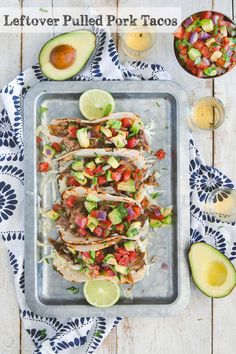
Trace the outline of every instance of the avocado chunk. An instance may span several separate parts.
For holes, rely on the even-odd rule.
[[[223,297],[227,295],[232,291],[236,284],[236,272],[234,267],[230,260],[220,252],[213,247],[205,243],[200,242],[193,244],[190,248],[188,256],[192,275],[194,281],[197,287],[206,295],[210,297],[217,298]]]
[[[119,167],[119,163],[115,157],[111,156],[110,156],[107,161],[107,162],[112,168],[117,169],[115,168]]]
[[[104,263],[112,265],[117,265],[117,262],[115,258],[112,254],[107,254],[103,261]]]
[[[133,241],[126,241],[128,242],[124,242],[124,246],[127,251],[134,251],[135,250],[134,243]]]
[[[203,71],[206,75],[212,77],[217,75],[217,69],[214,67],[208,67],[207,69],[206,67]]]
[[[84,165],[83,160],[79,160],[74,162],[73,162],[72,166],[71,166],[74,171],[82,171],[84,167]]]
[[[97,208],[97,204],[96,202],[86,201],[85,201],[84,205],[86,209],[90,214],[91,212],[91,211]]]
[[[108,126],[113,128],[114,129],[119,130],[121,128],[122,124],[123,123],[119,120],[118,120],[110,119],[112,120],[108,120],[107,123]]]
[[[142,126],[142,124],[139,120],[135,120],[130,129],[130,131],[132,135],[136,135],[139,131]]]
[[[152,219],[150,219],[149,222],[151,228],[158,228],[162,226],[162,222],[158,220]]]
[[[127,143],[126,139],[124,135],[119,133],[118,135],[111,138],[110,139],[117,148],[121,148],[125,147],[126,143]]]
[[[112,133],[110,129],[106,127],[103,127],[103,125],[100,129],[103,134],[107,137],[112,137]]]
[[[95,159],[95,163],[98,164],[100,164],[104,162],[104,160],[101,156],[97,156]]]
[[[188,55],[191,60],[194,61],[199,57],[201,57],[201,52],[198,50],[194,48],[192,48],[188,51]]]
[[[115,265],[114,267],[115,271],[124,275],[127,275],[129,272],[129,268],[125,266],[119,265]]]
[[[70,78],[77,74],[85,65],[89,59],[94,50],[96,46],[96,37],[94,33],[90,31],[86,30],[79,30],[59,35],[53,38],[46,42],[42,48],[39,54],[39,63],[42,71],[44,75],[50,79],[55,80],[65,80]]]
[[[133,179],[129,179],[128,181],[120,182],[117,187],[118,190],[129,192],[133,192],[132,193],[136,192],[135,184]]]
[[[49,145],[47,144],[46,143],[43,147],[42,154],[46,157],[51,158],[55,155],[56,151],[56,150]]]
[[[91,161],[87,163],[86,166],[88,168],[92,170],[94,170],[96,167],[95,163],[92,161]]]
[[[86,196],[86,200],[88,201],[95,202],[99,202],[100,200],[100,198],[93,194],[89,194]]]
[[[136,237],[138,234],[141,227],[141,222],[137,221],[139,222],[135,222],[131,224],[127,231],[127,236],[130,237]]]
[[[114,209],[113,211],[108,214],[108,218],[109,218],[113,225],[116,225],[122,222],[122,217],[119,211],[120,210]]]
[[[212,20],[210,19],[203,19],[202,21],[201,19],[201,23],[202,29],[206,32],[210,32],[214,30],[214,24]]]
[[[73,170],[72,175],[76,180],[78,182],[82,185],[86,185],[87,183],[87,179],[82,172],[78,171],[74,172]]]
[[[96,227],[98,226],[99,222],[99,220],[95,218],[90,215],[88,215],[88,222],[87,227],[93,232]]]
[[[88,148],[90,145],[90,141],[88,135],[87,129],[86,128],[82,128],[78,130],[77,129],[76,136],[77,134],[77,138],[81,147],[86,148]]]
[[[57,220],[59,217],[60,216],[58,212],[57,214],[57,212],[53,210],[50,210],[46,212],[45,215],[47,217],[52,220]]]

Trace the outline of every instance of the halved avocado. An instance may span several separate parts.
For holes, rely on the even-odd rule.
[[[96,37],[94,33],[90,31],[84,30],[80,30],[62,34],[53,38],[47,42],[42,48],[39,54],[39,63],[42,71],[44,75],[53,80],[65,80],[70,78],[77,74],[84,66],[88,61],[96,46]]]
[[[236,284],[236,272],[234,266],[227,257],[213,247],[205,243],[200,242],[193,244],[190,248],[188,256],[193,279],[197,287],[206,295],[210,297],[217,298],[225,297],[232,291]]]

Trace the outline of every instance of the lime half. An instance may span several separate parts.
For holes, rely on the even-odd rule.
[[[119,300],[120,294],[120,289],[118,285],[108,280],[90,280],[85,283],[83,289],[84,295],[88,303],[94,306],[99,307],[103,307],[103,308],[112,306]]]
[[[110,93],[106,91],[98,89],[92,89],[84,92],[80,97],[79,104],[80,110],[84,117],[90,120],[93,120],[101,118],[108,115],[113,112],[115,106],[115,102],[114,99]]]

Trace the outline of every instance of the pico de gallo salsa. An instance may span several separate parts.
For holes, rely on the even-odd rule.
[[[236,29],[233,21],[221,14],[213,11],[203,11],[189,17],[184,21],[174,34],[175,39],[174,44],[176,56],[180,64],[190,73],[200,78],[211,78],[222,75],[234,67],[236,62]]]

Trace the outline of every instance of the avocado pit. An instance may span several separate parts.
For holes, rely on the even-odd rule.
[[[72,46],[68,45],[59,45],[52,49],[51,53],[50,54],[50,61],[51,63],[55,68],[63,70],[69,67],[74,63],[76,56],[76,51]]]

